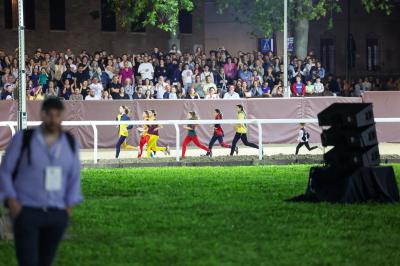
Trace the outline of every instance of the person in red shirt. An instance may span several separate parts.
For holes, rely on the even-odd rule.
[[[223,129],[222,128],[220,124],[215,124],[214,126],[213,135],[209,143],[209,148],[210,152],[207,153],[208,156],[211,156],[212,152],[211,151],[215,143],[218,140],[221,146],[225,148],[231,148],[231,145],[226,144],[223,139],[224,135]],[[219,108],[214,110],[215,120],[222,120],[223,115]],[[236,154],[238,153],[238,149],[237,147],[235,148]]]
[[[296,81],[292,86],[292,93],[296,96],[304,96],[306,91],[306,87],[304,83],[302,81],[300,76],[298,76],[296,77]]]

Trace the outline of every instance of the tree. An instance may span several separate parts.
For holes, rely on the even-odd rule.
[[[143,26],[153,26],[170,33],[171,34],[171,38],[179,42],[178,35],[178,24],[179,12],[182,10],[192,11],[194,6],[192,0],[107,0],[111,7],[118,15],[119,20],[123,27],[134,23],[142,23]],[[142,17],[145,20],[140,21]],[[179,43],[177,43],[178,47]]]
[[[283,31],[283,0],[217,0],[218,11],[221,13],[230,8],[236,11],[237,17],[239,21],[252,25],[255,35],[263,35],[269,38],[274,32]],[[342,8],[346,1],[334,0],[288,0],[289,8],[289,20],[294,26],[295,31],[296,55],[301,58],[305,57],[307,53],[309,22],[313,20],[317,20],[330,14],[329,27],[333,27],[332,14],[337,12],[341,12]],[[394,6],[394,0],[360,0],[367,12],[378,11],[385,11],[389,16]]]

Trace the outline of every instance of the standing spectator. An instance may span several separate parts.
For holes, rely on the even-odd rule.
[[[41,72],[39,76],[39,83],[42,87],[44,94],[47,90],[48,76],[46,69],[47,68],[43,68],[42,67]]]
[[[85,71],[84,70],[84,66],[83,64],[79,64],[77,71],[75,74],[76,79],[76,83],[75,86],[81,86],[82,83],[86,80],[86,81],[90,79],[90,77],[89,72]]]
[[[79,145],[69,133],[63,132],[61,126],[64,108],[62,102],[56,98],[48,98],[44,102],[41,109],[41,116],[43,123],[37,128],[18,132],[13,138],[6,152],[0,168],[0,201],[5,201],[10,211],[14,226],[14,237],[16,254],[19,265],[51,265],[53,261],[58,247],[71,216],[73,207],[82,201],[80,186],[80,174]]]
[[[207,76],[206,79],[206,81],[204,85],[203,86],[204,95],[207,95],[209,92],[212,87],[216,92],[217,90],[217,89],[216,85],[212,82],[211,77],[212,76]]]
[[[167,84],[164,81],[164,77],[162,76],[160,76],[158,80],[158,82],[155,87],[156,95],[155,99],[163,99],[163,96],[165,92],[165,88]]]
[[[155,71],[155,82],[157,82],[160,76],[161,78],[161,76],[166,77],[167,75],[167,68],[165,67],[165,63],[163,59],[160,59],[159,64],[160,65],[156,66]]]
[[[98,82],[98,78],[94,77],[92,80],[92,84],[89,85],[89,87],[92,91],[92,88],[95,92],[95,94],[96,100],[100,100],[101,99],[102,91],[103,93],[103,88],[102,84]]]
[[[301,80],[301,76],[297,76],[296,78],[296,82],[292,85],[292,93],[296,96],[304,96],[305,94],[305,86],[303,82]]]
[[[213,83],[214,83],[214,76],[212,72],[210,71],[209,70],[209,66],[207,65],[204,66],[204,70],[201,74],[200,77],[202,82],[206,82],[208,76],[210,78],[210,82]]]
[[[322,79],[326,78],[325,77],[325,69],[322,67],[321,62],[318,61],[316,65],[317,69],[317,76],[321,78]]]
[[[235,79],[236,79],[237,75],[237,66],[236,64],[232,62],[232,58],[228,56],[227,61],[224,65],[223,69],[227,79],[230,83]]]
[[[182,80],[185,92],[185,95],[187,91],[191,86],[193,82],[193,74],[192,70],[189,69],[189,65],[187,64],[184,65],[184,71],[183,69],[181,76],[182,74]]]
[[[119,76],[119,83],[121,84],[125,84],[126,79],[133,79],[134,77],[134,72],[132,68],[130,67],[129,66],[129,62],[126,61],[124,64],[124,67],[120,69]]]
[[[65,80],[69,80],[69,84],[73,84],[74,82],[75,73],[73,72],[72,71],[69,65],[66,66],[66,70],[63,74],[62,72],[61,81],[63,85],[65,82]]]
[[[251,84],[252,74],[252,73],[253,72],[249,71],[248,66],[247,64],[243,64],[243,69],[239,71],[239,78],[245,82],[249,85]]]
[[[144,62],[139,65],[138,72],[141,76],[143,81],[144,80],[146,79],[153,80],[154,70],[153,65],[149,62],[148,61],[148,57],[146,56],[144,56]]]

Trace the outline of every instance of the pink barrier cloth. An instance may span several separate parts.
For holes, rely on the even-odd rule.
[[[369,103],[373,103],[374,115],[377,118],[400,118],[400,92],[396,91],[390,91],[384,92],[373,91],[364,93],[363,98],[363,102]],[[400,142],[400,123],[377,123],[376,128],[377,128],[378,140],[381,142]]]
[[[214,119],[213,110],[217,108],[221,110],[225,119],[236,119],[235,105],[241,103],[245,107],[248,119],[255,118],[261,119],[284,118],[292,119],[307,118],[316,118],[319,112],[334,102],[361,102],[362,98],[326,97],[313,97],[311,98],[278,98],[231,100],[147,100],[125,101],[84,101],[80,102],[66,101],[65,120],[81,121],[86,120],[115,120],[120,106],[125,104],[133,111],[130,115],[132,120],[140,120],[143,110],[156,109],[158,120],[184,120],[188,111],[194,110],[199,113],[200,119]],[[298,125],[290,124],[276,124],[274,125],[263,125],[263,143],[295,143],[298,132]],[[98,126],[98,140],[99,148],[111,148],[116,144],[118,131],[116,126]],[[93,148],[93,131],[91,126],[84,127],[67,127],[71,132],[78,137],[82,148]],[[15,121],[17,110],[17,102],[3,101],[0,105],[0,121]],[[175,146],[175,129],[172,124],[160,130],[159,146],[166,145]],[[40,121],[40,112],[41,102],[27,102],[28,120],[33,121]],[[212,129],[208,125],[198,126],[199,140],[207,145],[212,134]],[[10,140],[11,133],[8,127],[0,127],[0,149],[4,149]],[[320,128],[315,124],[306,126],[310,132],[312,142],[320,142]],[[131,145],[138,146],[139,133],[134,126],[130,133],[127,142]],[[222,125],[225,132],[225,142],[231,143],[234,133],[232,125]],[[250,141],[257,142],[258,136],[257,125],[249,125],[248,137]],[[382,110],[378,102],[373,104],[378,106],[375,117],[390,116],[381,114]],[[181,142],[187,132],[181,127]],[[385,132],[387,136],[394,136],[398,131],[392,132]],[[400,106],[396,106],[391,110],[396,110],[399,117]],[[398,94],[397,102],[399,102],[400,94]],[[390,99],[394,104],[396,100]]]

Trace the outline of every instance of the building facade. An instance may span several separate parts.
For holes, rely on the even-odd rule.
[[[127,52],[136,53],[147,51],[153,47],[158,47],[164,51],[169,49],[170,35],[154,27],[148,27],[144,28],[138,24],[125,28],[121,27],[117,17],[106,5],[107,0],[88,0],[84,1],[72,0],[25,0],[26,49],[31,52],[39,47],[46,50],[63,50],[70,48],[74,51],[85,49],[92,51],[103,49],[118,54]],[[400,42],[400,35],[398,31],[400,24],[400,11],[398,7],[390,17],[378,11],[368,15],[358,1],[352,1],[350,24],[350,31],[353,37],[352,42],[354,48],[352,55],[354,60],[350,72],[355,76],[386,74],[387,75],[400,75],[400,70],[400,53],[398,49]],[[250,25],[237,22],[235,11],[229,10],[219,15],[217,9],[213,0],[196,0],[195,9],[189,14],[180,14],[180,47],[183,52],[192,52],[199,46],[207,52],[223,46],[234,55],[239,51],[250,51],[259,50],[260,36],[254,36]],[[328,28],[329,18],[316,21],[310,23],[309,38],[309,48],[330,72],[343,76],[345,72],[346,53],[347,5],[345,4],[342,12],[338,14],[333,14],[333,28]],[[11,53],[17,46],[17,0],[3,0],[4,4],[0,5],[0,49]],[[283,42],[282,33],[276,33],[274,41],[277,55],[283,55]]]

